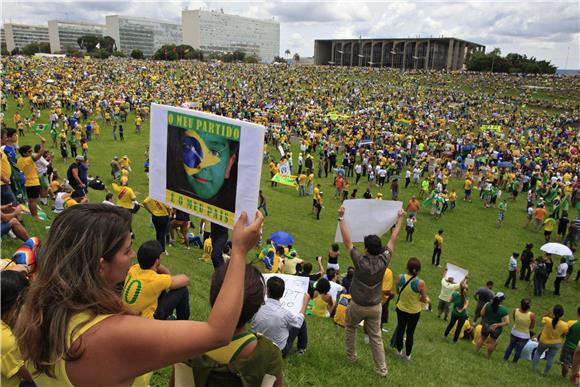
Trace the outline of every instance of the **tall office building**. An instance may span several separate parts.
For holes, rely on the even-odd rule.
[[[225,14],[220,12],[198,10],[182,11],[183,43],[204,51],[225,52],[232,52],[236,50],[240,50],[248,54],[257,54],[263,62],[272,62],[275,56],[280,54],[280,23],[273,20],[263,20]]]
[[[11,51],[18,47],[20,49],[31,43],[38,43],[49,42],[48,31],[48,27],[44,26],[38,26],[18,24],[6,23],[4,29],[6,44],[8,51]]]
[[[68,46],[69,47],[80,48],[77,41],[80,37],[88,35],[103,36],[105,29],[105,25],[90,24],[86,23],[64,21],[52,20],[48,20],[48,32],[49,36],[51,53],[64,52]]]
[[[105,35],[112,37],[116,41],[117,49],[128,55],[135,49],[141,50],[146,57],[151,57],[157,49],[166,44],[182,44],[182,32],[181,25],[173,23],[143,18],[132,17],[117,15],[108,15],[106,18],[106,24]]]

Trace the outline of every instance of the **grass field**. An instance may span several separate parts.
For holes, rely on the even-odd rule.
[[[417,328],[412,362],[405,362],[395,357],[392,349],[386,348],[390,377],[386,380],[374,375],[370,348],[364,344],[360,333],[358,342],[359,362],[355,366],[346,362],[343,329],[334,325],[330,320],[308,317],[309,345],[305,356],[294,355],[285,360],[284,377],[288,386],[368,386],[388,384],[406,386],[468,385],[489,386],[504,385],[517,386],[566,385],[556,364],[547,379],[533,373],[529,362],[523,361],[516,365],[504,363],[501,358],[509,339],[509,329],[504,330],[495,354],[489,359],[482,353],[476,354],[472,344],[461,340],[456,346],[442,339],[442,335],[446,325],[432,313],[423,312]],[[434,233],[441,227],[445,230],[445,243],[442,256],[442,265],[449,261],[470,270],[470,294],[490,279],[496,282],[495,291],[504,291],[507,295],[506,306],[511,309],[519,304],[520,298],[532,296],[533,286],[518,282],[518,290],[507,290],[502,286],[507,276],[508,258],[513,251],[521,251],[527,242],[534,243],[536,256],[543,241],[541,233],[523,229],[525,218],[525,197],[520,196],[516,202],[510,201],[505,223],[500,230],[495,227],[497,210],[484,208],[480,202],[466,203],[459,199],[457,209],[435,222],[424,208],[419,214],[413,243],[406,243],[402,232],[391,262],[394,274],[402,273],[408,258],[414,256],[421,258],[424,267],[420,275],[426,282],[432,299],[437,300],[442,269],[430,265]],[[269,213],[264,226],[264,237],[277,230],[289,231],[296,239],[295,247],[303,258],[314,263],[316,255],[325,256],[336,229],[336,211],[340,203],[332,198],[333,190],[331,178],[316,179],[325,193],[325,207],[318,222],[311,213],[311,198],[299,198],[296,189],[283,186],[271,188],[268,179],[268,172],[265,167],[262,174],[262,188],[267,199]],[[100,175],[110,189],[110,162],[113,156],[127,154],[134,163],[129,185],[138,193],[138,200],[144,199],[148,191],[148,179],[143,171],[144,153],[149,142],[147,121],[141,136],[135,135],[132,113],[125,126],[125,143],[112,141],[111,128],[101,124],[101,138],[89,143],[90,175]],[[214,267],[199,260],[202,251],[178,246],[169,248],[170,255],[162,260],[174,273],[186,273],[190,278],[191,319],[206,319],[208,312],[209,280]],[[541,315],[557,302],[565,306],[565,320],[573,319],[580,300],[578,282],[564,282],[561,297],[552,296],[554,273],[548,283],[548,294],[541,298],[533,298],[532,310]],[[148,213],[142,209],[134,218],[133,225],[136,234],[135,249],[145,240],[154,239],[154,232]],[[43,238],[50,222],[43,222],[24,217],[25,223],[31,234]],[[166,386],[169,373],[167,369],[156,373],[151,382],[152,386]],[[2,244],[2,257],[8,257],[20,243],[5,238]],[[392,304],[391,317],[383,340],[388,343],[397,321]],[[400,199],[406,202],[417,190],[413,188],[405,189],[401,187]],[[55,148],[57,169],[64,177],[68,164],[63,163]],[[14,100],[9,99],[6,121],[10,126],[15,108]],[[97,203],[104,199],[104,192],[90,191],[90,200]],[[19,143],[32,145],[39,140],[32,134],[27,134]],[[350,263],[341,245],[341,267],[345,269]],[[461,181],[452,181],[451,186],[461,194]],[[367,185],[362,181],[358,188],[360,198]],[[386,185],[382,191],[386,200],[391,196]],[[46,110],[43,114],[43,122],[49,122]],[[472,316],[475,301],[468,310]]]

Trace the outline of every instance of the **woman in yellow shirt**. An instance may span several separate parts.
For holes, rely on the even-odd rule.
[[[18,313],[18,300],[24,293],[29,284],[28,280],[22,272],[15,270],[8,269],[0,272],[1,294],[1,311],[2,319],[0,323],[2,331],[1,342],[1,370],[0,385],[4,387],[19,387],[21,380],[32,382],[32,378],[29,372],[26,368],[15,338],[12,331],[16,317]]]
[[[563,339],[562,337],[568,333],[568,325],[560,319],[564,314],[564,308],[560,305],[555,305],[552,309],[552,317],[549,315],[545,315],[542,319],[543,328],[540,337],[539,344],[533,358],[532,362],[534,371],[537,371],[541,355],[546,351],[546,364],[544,370],[544,375],[548,374],[554,363],[555,358],[562,345]]]
[[[35,162],[41,158],[44,151],[45,140],[41,139],[42,143],[38,153],[33,156],[33,150],[31,146],[27,145],[20,147],[19,151],[22,157],[17,160],[17,166],[24,174],[26,179],[25,184],[30,212],[33,217],[38,218],[38,201],[40,197],[41,189],[40,181]]]
[[[37,263],[36,277],[25,297],[14,332],[29,369],[38,372],[35,380],[39,386],[147,385],[147,379],[140,376],[228,344],[233,336],[243,303],[246,254],[256,245],[263,218],[257,211],[255,221],[247,227],[248,217],[243,212],[234,228],[232,253],[223,285],[206,322],[151,320],[136,316],[125,307],[115,291],[116,286],[124,280],[135,255],[131,245],[129,213],[119,208],[105,204],[88,204],[69,208],[57,216],[43,245],[43,259]]]
[[[397,285],[398,298],[396,304],[397,321],[396,336],[396,346],[399,356],[403,356],[403,339],[406,334],[405,349],[406,347],[406,358],[410,361],[413,344],[413,340],[414,332],[418,323],[423,304],[431,304],[431,301],[427,294],[427,288],[423,280],[417,277],[421,269],[421,264],[418,258],[412,257],[407,261],[407,274],[400,274]]]
[[[330,317],[335,305],[331,295],[329,293],[331,286],[329,281],[324,278],[320,278],[316,284],[314,295],[312,313],[315,316],[327,318]]]

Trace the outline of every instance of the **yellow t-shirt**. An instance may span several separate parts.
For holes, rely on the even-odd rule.
[[[2,321],[1,324],[2,331],[1,352],[1,376],[0,383],[2,387],[17,387],[20,383],[20,378],[16,375],[20,369],[20,368],[24,366],[24,362],[21,355],[14,336],[9,326]]]
[[[211,238],[208,238],[204,241],[203,246],[203,251],[202,260],[203,258],[206,262],[210,262],[211,260],[211,256],[213,248]]]
[[[554,329],[552,323],[552,318],[547,316],[542,318],[543,329],[540,338],[540,342],[544,344],[558,344],[563,342],[562,336],[566,335],[568,332],[568,325],[565,321],[559,320]]]
[[[437,242],[437,246],[440,247],[442,247],[444,240],[444,238],[439,234],[435,234],[435,241]]]
[[[66,362],[62,357],[56,361],[55,367],[55,378],[50,377],[45,374],[35,374],[32,367],[26,367],[30,370],[35,382],[38,386],[60,386],[73,387],[73,385],[70,381],[66,372]],[[73,335],[73,331],[82,323],[84,323],[89,317],[88,313],[82,312],[73,316],[69,322],[67,329],[67,350],[70,348],[71,344],[75,342],[78,338],[95,325],[96,325],[112,315],[99,315],[84,325]],[[134,379],[131,387],[147,387],[153,372],[150,372]]]
[[[387,268],[384,274],[382,285],[382,288],[383,292],[388,291],[392,291],[393,287],[393,274],[391,269]],[[387,301],[388,297],[384,295],[384,292],[381,299],[381,303],[383,304]]]
[[[12,173],[10,162],[8,157],[4,151],[0,149],[1,161],[1,176],[6,177],[9,179],[11,178],[11,171]],[[0,185],[4,185],[5,183],[1,180]]]
[[[466,190],[470,190],[472,186],[473,183],[472,182],[470,179],[466,179],[464,182],[464,189]]]
[[[129,187],[124,186],[120,186],[114,182],[112,185],[114,190],[117,194],[117,203],[120,207],[128,209],[133,209],[133,202],[136,198],[134,191]]]
[[[20,170],[24,173],[26,179],[25,186],[28,187],[39,186],[40,184],[39,177],[37,171],[35,162],[30,155],[29,157],[22,157],[17,160],[17,165]]]
[[[160,217],[165,216],[169,216],[170,211],[168,207],[161,203],[149,197],[148,197],[144,199],[143,204],[149,211],[151,211],[152,215]]]
[[[171,276],[167,274],[160,274],[153,270],[149,269],[142,269],[139,264],[135,264],[130,268],[126,278],[122,294],[122,299],[123,303],[136,312],[141,312],[142,317],[152,319],[157,308],[157,302],[160,295],[171,286]]]
[[[320,197],[320,189],[317,187],[315,187],[313,191],[313,198],[318,201],[319,201]]]

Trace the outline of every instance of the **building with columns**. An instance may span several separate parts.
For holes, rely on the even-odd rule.
[[[479,51],[485,52],[485,46],[476,43],[450,37],[440,38],[375,39],[353,39],[315,40],[314,55],[314,65],[328,65],[374,67],[387,67],[405,70],[415,69],[434,70],[445,70],[450,71],[461,70],[472,54]]]

